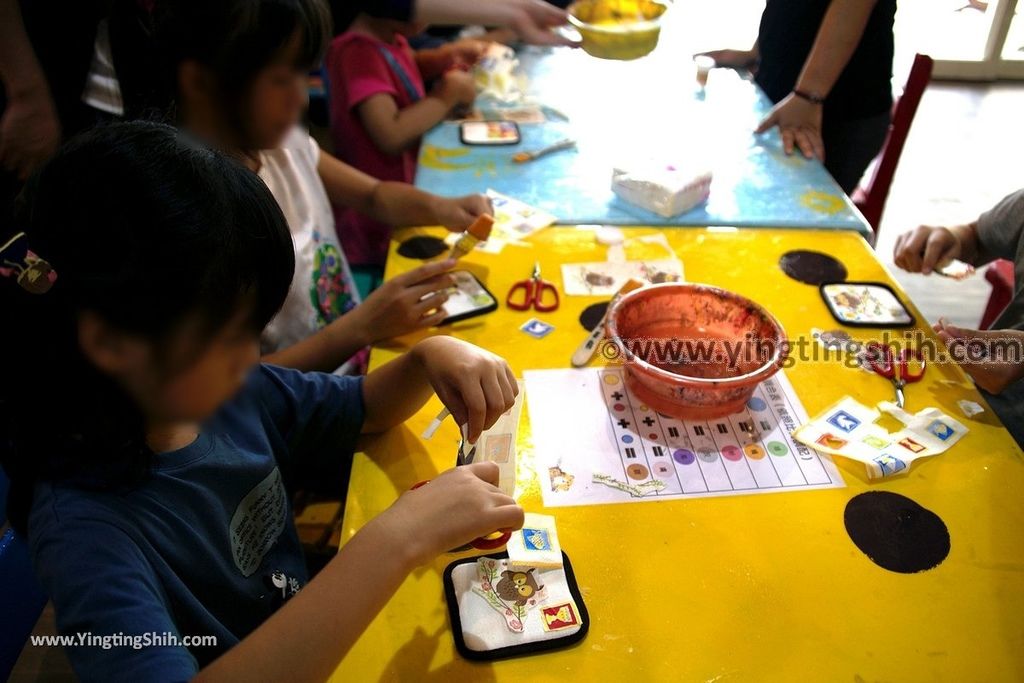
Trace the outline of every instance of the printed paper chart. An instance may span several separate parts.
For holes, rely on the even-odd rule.
[[[793,440],[790,431],[807,420],[807,414],[783,372],[758,386],[744,410],[728,417],[706,421],[684,421],[661,415],[644,405],[626,389],[622,368],[526,371],[525,376],[528,407],[544,503],[549,507],[658,500],[841,487],[845,485],[832,459]]]

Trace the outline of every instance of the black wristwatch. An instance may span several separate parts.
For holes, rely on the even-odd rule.
[[[793,89],[793,94],[800,98],[815,104],[821,105],[825,102],[825,98],[818,95],[797,89]]]

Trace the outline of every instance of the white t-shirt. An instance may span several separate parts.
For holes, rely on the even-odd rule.
[[[295,271],[291,287],[282,308],[264,330],[261,343],[263,353],[271,353],[292,345],[308,337],[358,304],[359,296],[350,270],[337,237],[331,205],[317,170],[320,148],[304,129],[297,127],[289,132],[279,148],[260,152],[261,167],[258,174],[270,189],[286,218],[293,241],[295,257]]]

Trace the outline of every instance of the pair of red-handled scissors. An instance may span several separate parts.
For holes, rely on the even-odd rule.
[[[495,532],[486,536],[477,538],[465,545],[450,550],[449,552],[459,552],[470,549],[485,550],[494,550],[502,547],[506,545],[511,536],[511,532]],[[415,490],[427,484],[430,480],[423,480],[413,485],[409,490]]]
[[[902,409],[905,404],[904,387],[908,384],[918,382],[923,378],[926,368],[926,361],[920,349],[905,348],[897,352],[893,345],[869,342],[866,347],[867,353],[866,358],[869,365],[875,373],[890,380],[895,388],[897,406]],[[912,361],[916,361],[920,365],[915,373],[911,368]]]
[[[517,282],[512,286],[507,295],[506,304],[508,308],[518,311],[524,311],[532,308],[540,312],[548,312],[556,310],[559,305],[559,294],[555,285],[541,278],[539,262],[535,262],[535,266],[529,279]],[[550,303],[544,303],[545,292],[551,292]],[[522,290],[523,296],[520,300],[516,295]]]

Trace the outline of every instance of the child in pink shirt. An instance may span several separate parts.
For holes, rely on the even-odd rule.
[[[347,31],[333,40],[327,58],[327,68],[331,101],[331,124],[336,154],[344,161],[378,179],[411,183],[414,178],[420,139],[424,133],[447,117],[455,108],[471,105],[475,98],[474,82],[466,71],[478,58],[487,45],[479,41],[458,41],[433,50],[412,51],[406,37],[420,33],[424,26],[415,23],[376,18],[362,14]],[[385,261],[391,228],[349,209],[336,208],[336,217],[339,236],[350,262],[355,265],[382,265]],[[424,79],[435,79],[436,83],[428,93],[425,88]]]

